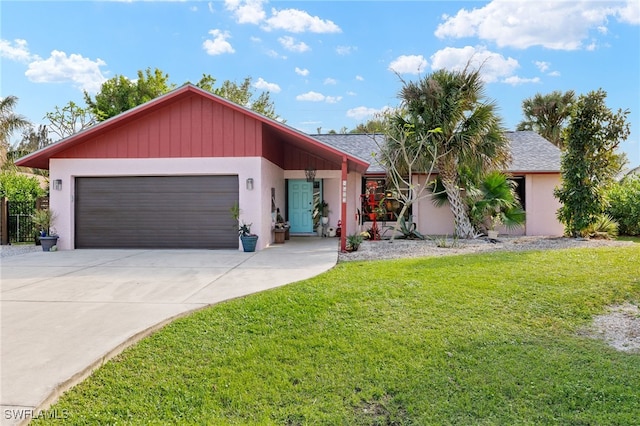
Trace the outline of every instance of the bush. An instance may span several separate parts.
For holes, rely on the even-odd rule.
[[[593,223],[586,228],[581,231],[581,236],[583,237],[605,239],[612,239],[618,236],[619,225],[611,216],[604,214],[599,216],[598,216],[594,223]]]
[[[45,191],[40,186],[40,184],[36,178],[23,175],[13,172],[3,171],[5,172],[0,173],[0,197],[5,197],[11,201],[33,201],[45,195]]]
[[[606,209],[606,213],[612,217],[619,225],[619,233],[622,235],[640,235],[640,176],[636,175],[631,175],[616,184],[608,191],[607,198],[610,206]]]

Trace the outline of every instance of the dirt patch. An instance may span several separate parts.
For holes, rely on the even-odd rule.
[[[620,351],[635,353],[640,353],[640,308],[636,305],[627,303],[622,305],[612,306],[606,314],[600,315],[595,317],[591,327],[586,333],[588,336],[602,339],[614,348]]]

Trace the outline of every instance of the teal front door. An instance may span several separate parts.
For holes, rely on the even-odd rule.
[[[288,180],[288,210],[288,216],[290,223],[290,233],[313,233],[313,183],[305,180]]]

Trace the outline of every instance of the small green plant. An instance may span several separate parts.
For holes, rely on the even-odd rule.
[[[240,215],[240,211],[239,204],[236,202],[230,209],[231,216],[237,221],[239,221]]]
[[[32,216],[33,223],[39,227],[41,232],[41,236],[50,236],[55,234],[55,230],[51,227],[56,218],[56,214],[52,210],[48,209],[38,209]]]
[[[399,225],[399,230],[402,234],[401,238],[410,239],[417,239],[424,240],[425,236],[416,230],[417,224],[410,219],[408,220],[405,219],[403,215],[398,219]],[[394,226],[386,226],[387,230],[388,229],[394,230]]]
[[[603,214],[598,216],[595,222],[593,223],[581,232],[581,236],[587,238],[612,239],[618,236],[618,224],[610,215]]]
[[[239,235],[244,237],[253,235],[255,235],[251,233],[251,228],[252,224],[247,224],[243,222],[242,223],[238,228]]]
[[[450,241],[447,234],[443,236],[438,236],[434,238],[434,241],[437,247],[442,248],[457,248],[461,247],[461,244],[457,235],[454,235]]]
[[[346,240],[347,250],[352,251],[357,251],[359,247],[363,241],[364,238],[359,234],[352,234],[347,236]]]

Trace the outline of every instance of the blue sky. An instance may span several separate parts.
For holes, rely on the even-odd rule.
[[[472,56],[476,63],[482,62],[487,95],[497,101],[507,129],[513,129],[522,118],[521,101],[538,93],[573,90],[580,94],[601,88],[608,92],[607,105],[613,109],[629,109],[632,135],[622,146],[633,166],[640,165],[640,4],[639,0],[605,1],[406,1],[278,1],[246,0],[208,1],[1,1],[0,44],[1,76],[0,96],[15,95],[19,100],[16,111],[35,123],[43,123],[44,114],[71,101],[84,105],[82,90],[94,93],[105,80],[119,74],[135,79],[137,70],[158,68],[169,74],[172,83],[197,82],[203,73],[210,74],[219,81],[252,78],[256,91],[268,90],[281,117],[291,126],[309,133],[353,128],[384,108],[397,106],[401,79],[414,80],[438,68],[461,68]]]

